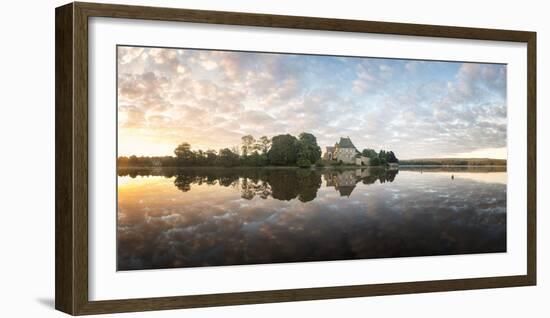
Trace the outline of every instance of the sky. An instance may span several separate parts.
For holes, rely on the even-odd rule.
[[[343,137],[349,137],[360,151],[366,148],[392,150],[399,159],[468,157],[475,158],[506,158],[506,65],[492,64],[352,57],[184,49],[131,47],[119,46],[117,54],[118,72],[118,156],[137,155],[173,155],[174,147],[183,142],[188,142],[194,150],[218,149],[240,145],[242,136],[251,134],[256,138],[288,133],[296,136],[303,132],[313,133],[323,151]]]

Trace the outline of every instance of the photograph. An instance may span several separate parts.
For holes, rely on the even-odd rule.
[[[507,64],[478,61],[423,60],[377,56],[320,55],[291,52],[263,52],[222,50],[207,48],[150,47],[120,44],[116,48],[116,106],[117,130],[116,179],[117,198],[116,271],[307,262],[350,261],[403,257],[438,257],[456,254],[507,253]]]

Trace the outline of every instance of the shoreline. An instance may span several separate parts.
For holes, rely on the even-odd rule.
[[[321,167],[313,166],[306,168],[295,166],[233,166],[229,167],[219,166],[129,166],[117,167],[116,170],[123,169],[202,169],[212,169],[216,170],[223,169],[265,169],[269,170],[288,169],[316,170],[333,169],[367,169],[371,168],[382,169],[397,170],[400,168],[438,168],[436,167],[445,168],[478,168],[489,167],[487,168],[496,167],[507,167],[507,165],[436,165],[400,165],[395,167],[381,166],[363,166],[351,165],[329,166],[323,166]]]
[[[450,165],[434,164],[426,165],[402,164],[404,165],[399,165],[399,167],[507,167],[507,165]]]
[[[308,168],[304,168],[296,166],[233,166],[229,167],[219,166],[131,166],[117,167],[117,171],[119,169],[269,169],[273,170],[282,169],[300,169],[305,170],[312,169],[310,170],[335,169],[355,169],[378,168],[388,168],[383,166],[362,166],[342,165],[340,166],[326,166],[320,167],[312,166]]]

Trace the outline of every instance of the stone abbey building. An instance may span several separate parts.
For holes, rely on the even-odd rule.
[[[369,158],[362,155],[357,149],[354,145],[349,137],[341,137],[339,142],[338,142],[333,146],[327,146],[323,158],[324,160],[335,161],[341,161],[346,164],[367,165],[369,164]]]

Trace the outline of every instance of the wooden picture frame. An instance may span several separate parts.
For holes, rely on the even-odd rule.
[[[378,22],[229,12],[223,12],[74,2],[56,9],[56,61],[55,107],[56,113],[56,206],[55,233],[56,237],[55,306],[58,310],[74,315],[233,305],[401,294],[536,285],[536,32],[531,32],[429,25]],[[89,278],[88,273],[88,81],[88,21],[89,17],[107,17],[121,19],[136,19],[174,21],[261,27],[373,33],[381,34],[520,42],[527,44],[527,154],[527,256],[527,275],[491,277],[412,282],[295,289],[134,299],[119,299],[100,301],[90,301],[88,295]]]

